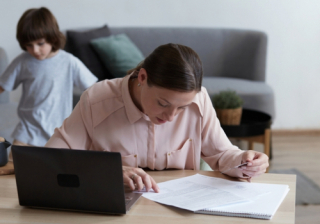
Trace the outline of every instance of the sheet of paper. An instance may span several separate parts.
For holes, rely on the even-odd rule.
[[[254,183],[236,182],[230,181],[219,178],[210,177],[198,174],[191,176],[182,178],[165,182],[159,183],[160,193],[148,192],[144,193],[143,196],[149,199],[160,203],[194,211],[205,208],[238,203],[243,202],[247,202],[259,196],[268,192],[262,188],[261,190],[250,186]]]
[[[211,212],[222,212],[236,214],[242,214],[253,215],[250,217],[256,217],[268,215],[270,220],[274,214],[275,214],[278,208],[289,191],[290,190],[288,185],[276,184],[269,184],[270,193],[262,195],[253,201],[251,201],[239,204],[234,204],[226,206],[222,206],[210,208],[203,209],[202,211]]]
[[[253,183],[235,181],[231,181],[220,178],[211,177],[198,174],[196,175],[201,176],[201,179],[207,179],[208,183],[213,185],[224,190],[232,193],[246,198],[252,200],[257,197],[264,194],[270,193],[270,191],[269,184]]]

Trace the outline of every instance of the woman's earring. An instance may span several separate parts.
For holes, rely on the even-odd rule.
[[[140,85],[142,84],[138,83],[138,87],[142,86]]]

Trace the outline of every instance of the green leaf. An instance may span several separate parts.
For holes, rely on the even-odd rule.
[[[212,100],[212,102],[214,106],[214,108],[219,109],[233,109],[241,107],[243,105],[243,101],[241,97],[234,91],[230,90],[225,90],[227,91],[222,91],[217,94],[213,95]]]

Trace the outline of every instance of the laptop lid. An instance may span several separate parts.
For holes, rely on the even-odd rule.
[[[40,207],[44,208],[70,210],[76,210],[90,212],[125,214],[141,195],[133,193],[125,196],[124,190],[122,169],[121,154],[116,152],[105,152],[81,150],[57,149],[52,148],[21,146],[12,145],[12,151],[19,201],[20,205],[25,206]],[[127,203],[128,209],[126,208]]]

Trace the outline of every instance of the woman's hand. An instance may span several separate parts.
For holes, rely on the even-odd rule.
[[[136,189],[140,191],[145,186],[147,193],[151,188],[157,193],[159,192],[159,188],[156,183],[155,180],[142,169],[140,168],[131,167],[127,166],[123,166],[123,176],[124,184],[130,187],[131,190],[135,190]]]
[[[242,158],[242,163],[248,162],[248,164],[247,165],[240,168],[244,174],[250,178],[253,177],[258,176],[266,172],[266,170],[269,166],[268,160],[269,160],[268,156],[266,154],[259,152],[251,150],[247,150],[249,151],[244,152]]]

